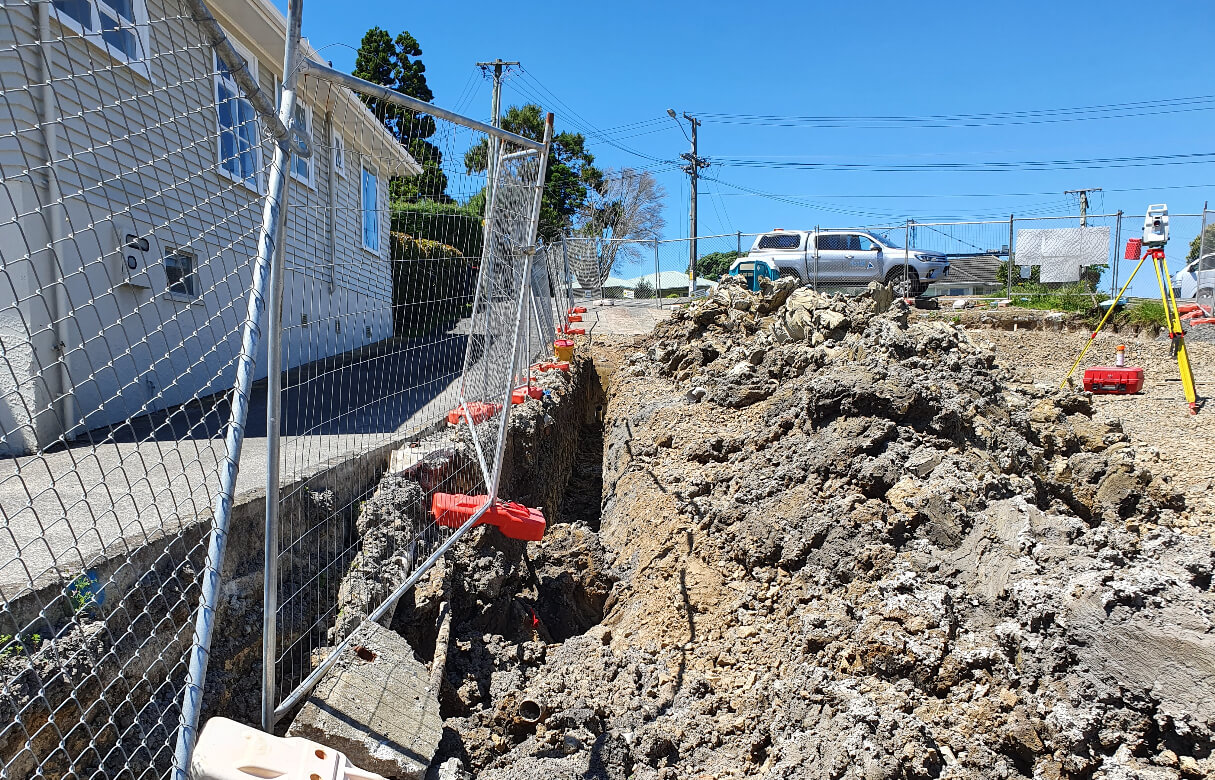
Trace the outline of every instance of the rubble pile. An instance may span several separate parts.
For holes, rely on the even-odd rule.
[[[459,553],[454,636],[444,699],[443,777],[524,778],[1151,778],[1215,778],[1215,554],[1209,541],[1173,528],[1186,502],[1165,476],[1147,471],[1116,420],[1096,417],[1088,396],[1022,384],[983,344],[949,322],[909,324],[906,305],[876,283],[861,297],[824,296],[783,278],[757,294],[727,280],[707,299],[672,315],[618,370],[610,388],[604,433],[603,510],[597,526],[553,523],[546,541],[524,553],[487,533]],[[441,598],[433,583],[418,590],[420,607]]]

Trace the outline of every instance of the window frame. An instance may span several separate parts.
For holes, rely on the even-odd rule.
[[[312,107],[302,100],[302,95],[298,93],[295,107],[297,111],[303,109],[304,113],[306,140],[310,149],[314,152],[311,157],[303,158],[292,155],[290,172],[292,178],[311,189],[315,189],[315,150],[313,126],[313,112]],[[297,170],[296,166],[299,161],[307,162],[308,177],[301,176]],[[281,81],[279,87],[281,91]]]
[[[197,253],[187,248],[166,246],[162,253],[161,264],[166,276],[165,293],[170,299],[186,303],[194,303],[199,301],[202,296]],[[192,293],[173,289],[173,283],[169,277],[169,257],[189,259],[189,271],[181,276],[181,280],[189,280],[187,287],[192,288]]]
[[[239,85],[229,76],[224,76],[218,55],[213,52],[213,64],[215,71],[213,82],[213,97],[216,101],[215,116],[217,169],[221,177],[228,179],[259,195],[265,194],[264,167],[262,163],[263,148],[260,119],[247,99],[241,96]],[[254,142],[250,148],[256,156],[254,166],[256,172],[255,183],[226,168],[223,150],[222,136],[225,130],[221,123],[219,108],[220,103],[219,90],[223,81],[230,82],[235,102],[248,104],[253,115],[254,129]],[[233,46],[246,61],[249,72],[256,83],[259,77],[259,63],[255,56],[235,39],[229,38]],[[237,125],[233,125],[229,132],[237,134]]]
[[[762,250],[795,251],[801,249],[802,241],[802,235],[797,233],[783,232],[775,232],[761,236],[757,245],[757,249]],[[780,246],[780,239],[791,238],[795,240],[792,246]],[[765,242],[771,239],[771,244],[765,247]]]
[[[135,57],[128,56],[125,52],[112,46],[105,38],[100,22],[101,9],[98,7],[102,0],[78,0],[89,8],[90,21],[96,24],[96,29],[86,29],[81,22],[57,6],[53,0],[49,0],[53,18],[62,26],[78,34],[92,45],[104,51],[113,59],[129,66],[132,71],[149,80],[151,79],[148,61],[150,57],[149,22],[146,0],[131,0],[133,17],[131,22],[132,30],[138,49]],[[122,17],[114,11],[113,15]],[[119,29],[129,29],[124,26]],[[143,57],[138,56],[142,52]]]
[[[378,207],[380,196],[380,176],[377,170],[365,161],[360,164],[359,190],[360,198],[360,243],[363,249],[378,256],[381,254],[382,232]],[[364,174],[368,174],[373,177],[376,187],[375,197],[376,202],[371,209],[367,209],[366,196],[366,190],[364,182]],[[367,243],[367,214],[371,210],[375,215],[375,237],[376,243],[373,247]]]
[[[347,150],[341,133],[335,127],[330,131],[332,132],[331,145],[331,159],[330,163],[335,173],[344,179],[347,177],[347,167],[346,163],[347,155]]]

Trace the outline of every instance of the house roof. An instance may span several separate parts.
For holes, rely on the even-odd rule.
[[[942,282],[946,285],[989,284],[993,285],[999,283],[999,272],[1002,261],[997,256],[981,256],[977,257],[957,258],[951,259],[948,275]]]
[[[385,175],[416,175],[422,172],[421,167],[357,96],[347,88],[335,86],[316,78],[306,77],[301,82],[301,91],[306,97],[305,102],[314,107],[334,111],[336,119],[341,122],[338,129],[347,145],[387,166],[389,170],[380,172]],[[269,0],[210,0],[210,8],[227,33],[257,56],[259,69],[268,69],[281,78],[283,53],[287,25],[285,17]],[[318,54],[305,39],[302,46],[302,56],[321,60]]]

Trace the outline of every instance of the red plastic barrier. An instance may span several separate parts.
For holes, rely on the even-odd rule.
[[[543,390],[537,386],[531,385],[518,387],[512,390],[512,404],[517,405],[525,402],[529,397],[536,400],[543,399]]]
[[[579,323],[583,321],[582,316],[577,314],[571,314],[567,316],[568,322],[575,323]]]
[[[587,308],[580,306],[576,306],[571,308],[567,312],[567,314],[583,314],[587,312]]]
[[[476,424],[480,423],[491,417],[501,409],[500,405],[484,402],[472,402],[467,404],[463,404],[448,413],[446,418],[449,424],[456,425],[465,417],[469,418],[471,423]]]
[[[585,329],[581,328],[572,328],[564,327],[559,329],[559,332],[564,334],[571,335],[585,335],[586,333]]]
[[[495,525],[507,538],[525,541],[541,541],[546,529],[546,522],[541,511],[511,502],[496,502],[477,521],[476,525],[487,524]],[[431,513],[439,525],[448,528],[459,528],[469,521],[472,516],[487,503],[489,497],[457,494],[434,493],[432,497]]]
[[[570,371],[570,364],[566,361],[559,361],[555,362],[544,362],[535,364],[531,367],[533,371],[544,372],[552,370],[558,370],[567,373]]]

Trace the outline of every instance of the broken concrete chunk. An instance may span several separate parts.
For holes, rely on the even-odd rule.
[[[394,779],[411,780],[423,778],[439,744],[442,728],[436,691],[428,690],[429,672],[415,657],[409,644],[398,634],[371,622],[361,627],[352,639],[351,647],[311,694],[288,730],[288,736],[298,736],[328,745],[343,753],[356,765]]]

